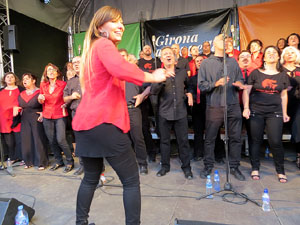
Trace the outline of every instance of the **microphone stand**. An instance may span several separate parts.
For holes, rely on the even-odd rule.
[[[154,61],[155,65],[155,69],[157,69],[157,61],[156,52],[155,39],[156,39],[154,34],[153,36],[152,34],[152,43],[154,56],[155,63]]]
[[[226,62],[226,56],[225,41],[226,37],[224,29],[223,38],[223,68],[225,81],[224,90],[224,104],[224,124],[225,132],[224,139],[226,163],[226,181],[224,185],[224,188],[218,191],[212,192],[213,193],[203,195],[197,198],[197,200],[200,200],[212,195],[223,192],[228,192],[231,194],[239,196],[255,204],[260,207],[261,207],[261,203],[260,205],[257,201],[250,199],[247,195],[238,192],[233,189],[232,185],[229,181],[229,172],[230,168],[229,163],[228,142],[229,138],[228,137],[228,129],[227,112],[228,108],[227,99],[227,84],[228,74]]]

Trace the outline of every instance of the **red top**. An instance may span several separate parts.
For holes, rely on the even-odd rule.
[[[240,53],[240,51],[236,49],[232,49],[234,50],[228,54],[230,58],[231,57],[235,58],[238,63],[238,57]]]
[[[12,129],[11,126],[13,122],[13,108],[14,106],[18,106],[18,97],[20,93],[20,92],[18,88],[17,88],[13,90],[9,90],[3,89],[0,93],[0,132],[3,133],[19,132],[20,132],[21,128],[21,124],[18,124],[16,127]]]
[[[195,61],[193,58],[189,63],[190,70],[191,74],[190,72],[190,77],[195,76],[197,74],[197,70],[196,66]]]
[[[31,94],[27,94],[26,90],[25,90],[21,92],[20,95],[25,102],[28,103],[35,95],[40,94],[40,90],[36,90],[35,92]]]
[[[254,61],[253,55],[251,55],[251,61],[252,59],[251,67],[255,69],[257,69],[261,67],[263,62],[262,61],[263,53],[260,52],[256,59]]]
[[[45,97],[45,101],[43,105],[43,117],[47,119],[58,119],[64,117],[66,117],[68,114],[64,107],[62,107],[65,103],[63,99],[63,91],[66,85],[66,82],[60,80],[56,80],[55,84],[55,88],[52,94],[49,93],[49,87],[50,83],[48,82],[41,82],[40,85],[40,94],[43,94]]]
[[[126,134],[130,129],[130,125],[127,104],[125,98],[125,81],[131,82],[138,85],[142,85],[144,78],[144,72],[134,65],[129,63],[121,56],[116,47],[111,41],[105,38],[100,38],[93,43],[92,50],[90,70],[88,71],[86,66],[84,75],[85,83],[85,90],[72,122],[73,129],[77,131],[91,129],[103,123],[110,123],[121,129]]]

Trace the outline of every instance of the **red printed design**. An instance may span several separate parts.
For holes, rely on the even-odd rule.
[[[267,88],[269,87],[271,89],[275,90],[275,89],[278,85],[277,86],[277,81],[275,80],[270,79],[266,79],[262,82],[262,86],[263,88]]]

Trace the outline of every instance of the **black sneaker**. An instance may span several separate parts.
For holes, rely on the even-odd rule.
[[[143,175],[147,175],[148,173],[148,169],[146,165],[141,165],[140,168],[140,174]]]
[[[205,168],[201,171],[200,172],[200,178],[204,179],[208,178],[206,177],[211,174],[212,170],[212,168],[210,167],[203,167]]]
[[[184,175],[186,179],[191,180],[193,179],[193,175],[191,170],[187,170],[183,171],[184,173]]]
[[[157,175],[159,177],[166,175],[166,172],[167,174],[170,170],[163,167],[157,172],[156,176]]]
[[[241,181],[245,181],[245,177],[238,168],[231,168],[230,170],[230,174],[232,174],[237,180]]]

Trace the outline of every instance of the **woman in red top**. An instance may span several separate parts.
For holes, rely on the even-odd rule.
[[[64,165],[63,159],[61,153],[63,151],[66,158],[67,164],[64,170],[65,173],[69,172],[73,169],[74,165],[74,161],[72,156],[71,151],[66,139],[66,123],[67,111],[65,108],[63,97],[63,91],[66,85],[66,82],[60,80],[62,76],[58,68],[54,64],[49,63],[45,68],[43,75],[43,81],[40,85],[40,93],[38,97],[39,103],[43,104],[43,124],[51,149],[54,154],[56,162],[50,169],[52,171],[56,170]]]
[[[12,72],[7,72],[4,76],[2,80],[2,84],[4,87],[0,92],[0,132],[4,138],[4,149],[8,149],[8,153],[9,157],[13,162],[22,159],[21,150],[21,140],[20,136],[21,124],[18,124],[16,127],[12,128],[11,127],[13,123],[13,107],[18,106],[18,97],[20,93],[20,89],[17,85],[19,78]]]
[[[250,51],[251,55],[251,61],[252,59],[251,67],[255,69],[257,69],[261,67],[263,62],[263,53],[261,52],[262,50],[263,45],[261,41],[258,39],[253,39],[255,40],[251,40],[247,47],[247,50]]]
[[[76,154],[82,158],[84,169],[84,177],[79,188],[77,197],[76,224],[84,225],[88,224],[88,215],[93,196],[99,180],[103,165],[103,158],[105,157],[117,174],[123,185],[123,198],[127,225],[135,225],[140,224],[140,215],[141,203],[138,168],[134,152],[131,146],[131,142],[127,133],[130,128],[130,124],[127,105],[125,98],[125,81],[131,82],[141,86],[143,82],[161,82],[166,80],[166,76],[173,76],[173,74],[166,74],[165,69],[157,69],[151,74],[140,70],[136,65],[128,63],[120,54],[116,48],[116,44],[121,41],[124,30],[124,28],[120,10],[108,6],[104,6],[95,13],[85,37],[84,46],[81,64],[80,80],[83,93],[81,102],[78,107],[73,122],[73,128],[75,132],[76,142]]]

